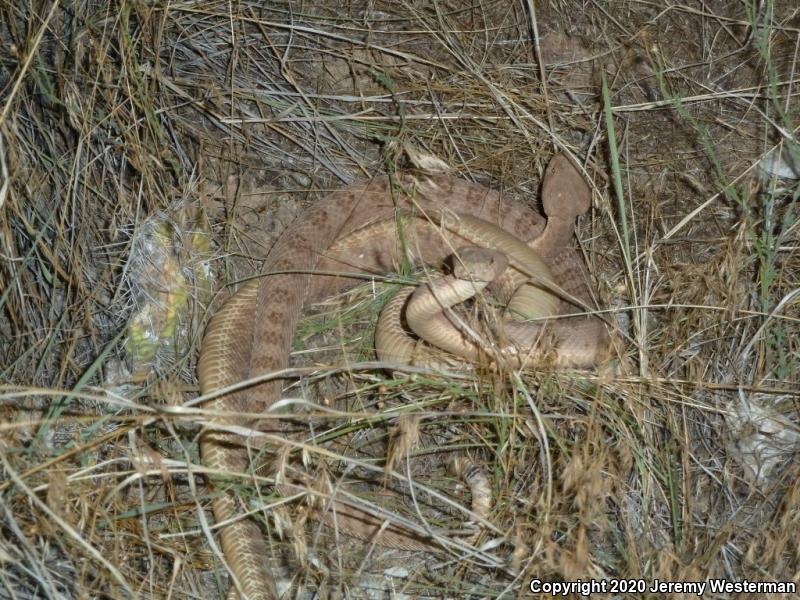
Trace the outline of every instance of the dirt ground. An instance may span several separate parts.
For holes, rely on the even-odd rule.
[[[306,500],[283,505],[260,470],[225,480],[270,539],[268,561],[285,598],[552,598],[530,581],[606,585],[587,596],[577,587],[563,597],[699,598],[677,588],[649,591],[654,582],[705,582],[707,598],[795,598],[800,576],[800,148],[800,9],[793,0],[563,0],[239,2],[31,2],[0,1],[0,598],[217,598],[230,584],[213,531],[210,489],[198,450],[198,435],[210,416],[199,411],[196,361],[207,320],[242,283],[257,273],[276,238],[298,215],[332,189],[381,174],[436,168],[495,189],[541,212],[540,187],[546,163],[560,150],[574,157],[592,188],[592,209],[578,220],[575,241],[617,341],[611,366],[591,372],[485,370],[461,379],[427,374],[399,378],[359,364],[373,360],[372,326],[393,285],[369,282],[312,309],[297,331],[292,362],[304,375],[286,381],[285,397],[303,399],[292,418],[306,422],[308,450],[290,460],[406,520],[427,523],[457,543],[428,553],[389,550],[340,537],[311,518]],[[471,495],[448,466],[456,455],[475,461],[488,476],[492,502],[484,528],[462,520]],[[358,461],[407,473],[419,490],[355,467]],[[314,406],[342,412],[312,419]],[[722,580],[738,585],[711,591]],[[467,543],[463,529],[480,534]]]

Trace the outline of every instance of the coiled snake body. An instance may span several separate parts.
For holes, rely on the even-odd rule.
[[[287,367],[294,331],[305,307],[363,279],[363,274],[385,275],[394,271],[404,254],[418,264],[436,265],[460,246],[476,244],[475,240],[451,229],[445,236],[440,223],[431,222],[423,216],[445,210],[456,215],[470,215],[489,222],[533,246],[548,267],[562,293],[574,301],[559,300],[559,312],[582,312],[592,300],[585,271],[575,251],[565,245],[572,232],[575,215],[588,209],[588,189],[567,159],[558,155],[549,165],[542,191],[549,220],[547,234],[543,218],[531,208],[510,201],[480,185],[442,175],[417,179],[406,175],[393,182],[384,177],[338,189],[305,211],[281,236],[266,259],[262,276],[243,285],[211,320],[203,341],[198,370],[203,395]],[[272,380],[211,399],[205,407],[221,415],[202,433],[200,442],[203,461],[209,469],[221,473],[246,473],[249,465],[247,443],[242,437],[224,431],[231,426],[242,426],[278,434],[281,428],[272,420],[255,420],[229,416],[236,413],[264,414],[280,397],[282,381]],[[276,600],[277,594],[266,561],[269,552],[261,531],[253,519],[237,518],[241,511],[230,493],[218,494],[211,505],[217,522],[226,522],[220,532],[222,551],[236,579],[228,597],[252,600]],[[403,221],[402,235],[370,235],[370,227],[382,222],[394,223],[398,212],[414,216]],[[584,340],[602,354],[608,343],[603,330],[599,338]],[[353,524],[339,529],[363,537]],[[554,327],[568,330],[573,326],[568,320]],[[584,208],[575,210],[576,197]],[[413,244],[402,243],[410,234]]]

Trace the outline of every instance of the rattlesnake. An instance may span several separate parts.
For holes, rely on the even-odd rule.
[[[585,272],[577,253],[563,244],[571,236],[577,204],[588,208],[588,187],[565,156],[559,155],[549,164],[542,190],[549,219],[547,236],[541,237],[546,223],[533,209],[507,200],[483,186],[446,176],[379,178],[338,189],[304,212],[281,236],[267,257],[262,277],[245,283],[210,321],[203,342],[197,371],[204,396],[248,379],[286,368],[294,331],[305,307],[337,292],[367,275],[383,275],[394,272],[404,255],[418,264],[437,265],[457,247],[475,242],[451,231],[445,237],[441,228],[422,217],[444,209],[456,215],[470,215],[493,223],[513,236],[532,243],[565,296],[574,301],[560,300],[560,312],[581,312],[593,303]],[[201,434],[200,446],[205,466],[220,473],[246,473],[249,465],[247,439],[229,432],[232,426],[247,427],[276,435],[282,430],[275,420],[230,416],[235,413],[264,414],[280,398],[282,380],[272,380],[212,398],[205,406],[219,415]],[[241,596],[250,600],[276,600],[274,581],[264,561],[269,552],[261,531],[253,520],[239,517],[240,511],[232,494],[217,494],[212,503],[215,521],[228,523],[220,531],[222,550],[236,580],[228,598]],[[415,217],[403,221],[403,235],[369,236],[369,227],[382,222],[394,222],[398,212]],[[361,536],[355,525],[345,522],[338,529]],[[413,245],[404,246],[405,233],[415,240]],[[268,449],[277,453],[277,445]]]

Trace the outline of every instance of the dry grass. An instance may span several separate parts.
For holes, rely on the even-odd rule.
[[[334,482],[372,477],[382,484],[384,459],[419,484],[412,497],[402,477],[391,478],[387,487],[405,494],[385,497],[382,485],[354,489],[407,519],[447,529],[463,527],[461,507],[469,504],[442,458],[466,453],[483,464],[493,485],[494,506],[475,553],[457,540],[446,553],[423,560],[344,541],[296,519],[284,542],[273,536],[273,558],[296,583],[327,597],[366,597],[368,581],[379,596],[386,569],[394,568],[393,590],[411,597],[527,597],[527,580],[614,579],[800,581],[800,365],[798,180],[765,175],[763,167],[783,152],[787,174],[800,159],[797,141],[800,19],[793,1],[441,2],[37,3],[4,0],[0,13],[0,598],[207,598],[228,585],[202,512],[209,502],[195,441],[205,416],[195,410],[194,363],[206,316],[241,279],[253,274],[276,236],[302,206],[332,187],[397,166],[407,145],[437,156],[462,177],[478,179],[526,202],[536,198],[543,166],[558,147],[578,156],[595,186],[594,211],[580,223],[578,238],[603,300],[619,323],[629,374],[486,373],[472,379],[448,380],[420,375],[397,381],[357,361],[370,358],[368,334],[383,288],[360,289],[343,304],[356,307],[309,318],[298,338],[297,364],[314,365],[285,394],[341,411],[313,418],[322,408],[297,408],[298,418],[314,426],[303,456]],[[236,481],[242,499],[271,508],[270,486]],[[294,513],[278,507],[259,513],[273,530],[274,516]]]

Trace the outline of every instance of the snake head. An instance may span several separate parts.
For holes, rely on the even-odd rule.
[[[550,161],[545,172],[542,188],[542,202],[545,213],[549,219],[556,219],[573,224],[576,217],[587,212],[591,205],[591,190],[580,172],[567,157],[566,154],[561,153],[554,156]]]

